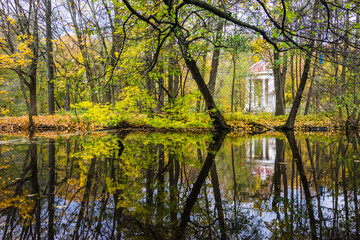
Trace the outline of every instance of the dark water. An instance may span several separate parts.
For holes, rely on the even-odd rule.
[[[100,133],[96,135],[38,138],[0,137],[0,239],[237,239],[359,239],[359,181],[360,139],[358,135],[348,136],[316,134],[297,135],[273,133],[265,135],[232,137],[223,134],[137,133]]]

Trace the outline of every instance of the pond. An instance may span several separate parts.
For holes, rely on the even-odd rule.
[[[214,133],[184,133],[101,132],[87,135],[58,136],[53,138],[39,137],[28,137],[0,136],[0,239],[7,239],[359,239],[359,157],[360,139],[358,135],[318,134],[271,133],[259,135],[236,136],[232,134]]]

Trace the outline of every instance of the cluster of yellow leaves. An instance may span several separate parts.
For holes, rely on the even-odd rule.
[[[5,90],[1,90],[0,93],[0,116],[9,116],[11,112],[9,107],[8,107],[9,105],[13,104],[13,100],[10,96],[9,98],[9,92]],[[1,85],[1,81],[0,83]]]
[[[26,66],[31,62],[31,58],[33,57],[32,51],[30,47],[34,39],[30,36],[20,35],[17,37],[18,43],[17,48],[15,53],[9,54],[0,54],[0,68],[14,68],[22,66]],[[2,38],[1,43],[4,43],[4,40]]]
[[[257,37],[259,38],[255,38],[250,44],[250,48],[251,46],[252,52],[259,54],[256,56],[254,56],[254,62],[257,62],[261,60],[261,54],[263,54],[266,49],[269,49],[269,45],[263,38]]]
[[[31,197],[27,197],[29,196],[27,191],[24,191],[23,195],[18,196],[14,196],[14,195],[13,191],[9,190],[2,190],[1,192],[2,198],[0,202],[0,209],[4,209],[9,207],[11,206],[19,209],[20,211],[19,212],[21,216],[25,219],[32,219],[31,212],[33,211],[34,205],[35,203],[33,198]]]

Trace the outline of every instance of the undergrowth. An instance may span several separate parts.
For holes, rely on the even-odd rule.
[[[212,129],[212,122],[208,114],[204,112],[196,113],[196,100],[198,99],[199,93],[188,94],[184,97],[174,99],[174,101],[156,112],[153,97],[145,90],[141,90],[137,87],[130,87],[124,89],[118,98],[122,99],[113,105],[109,104],[94,104],[91,102],[85,101],[71,106],[71,111],[66,112],[62,111],[55,115],[43,116],[34,116],[35,128],[38,129],[60,131],[85,131],[105,128],[109,127],[128,128],[180,129]],[[262,113],[256,114],[241,112],[225,113],[224,117],[226,121],[234,130],[248,132],[254,131],[254,126],[264,126],[266,130],[281,126],[286,122],[287,116],[275,116],[270,113]],[[317,115],[298,116],[295,125],[295,130],[305,130],[310,127],[327,127],[330,131],[337,130],[341,127],[341,123],[337,122],[333,122],[328,118],[321,114]],[[5,131],[24,130],[28,128],[29,124],[28,116],[20,117],[8,117],[0,118],[0,131]]]

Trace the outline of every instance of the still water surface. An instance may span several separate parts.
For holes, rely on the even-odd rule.
[[[0,137],[0,239],[7,239],[359,239],[359,159],[360,139],[358,135],[347,136],[322,134],[304,134],[300,135],[273,133],[263,135],[235,137],[219,133],[198,134],[170,133],[129,133],[101,133],[83,136],[79,135],[48,138]]]

